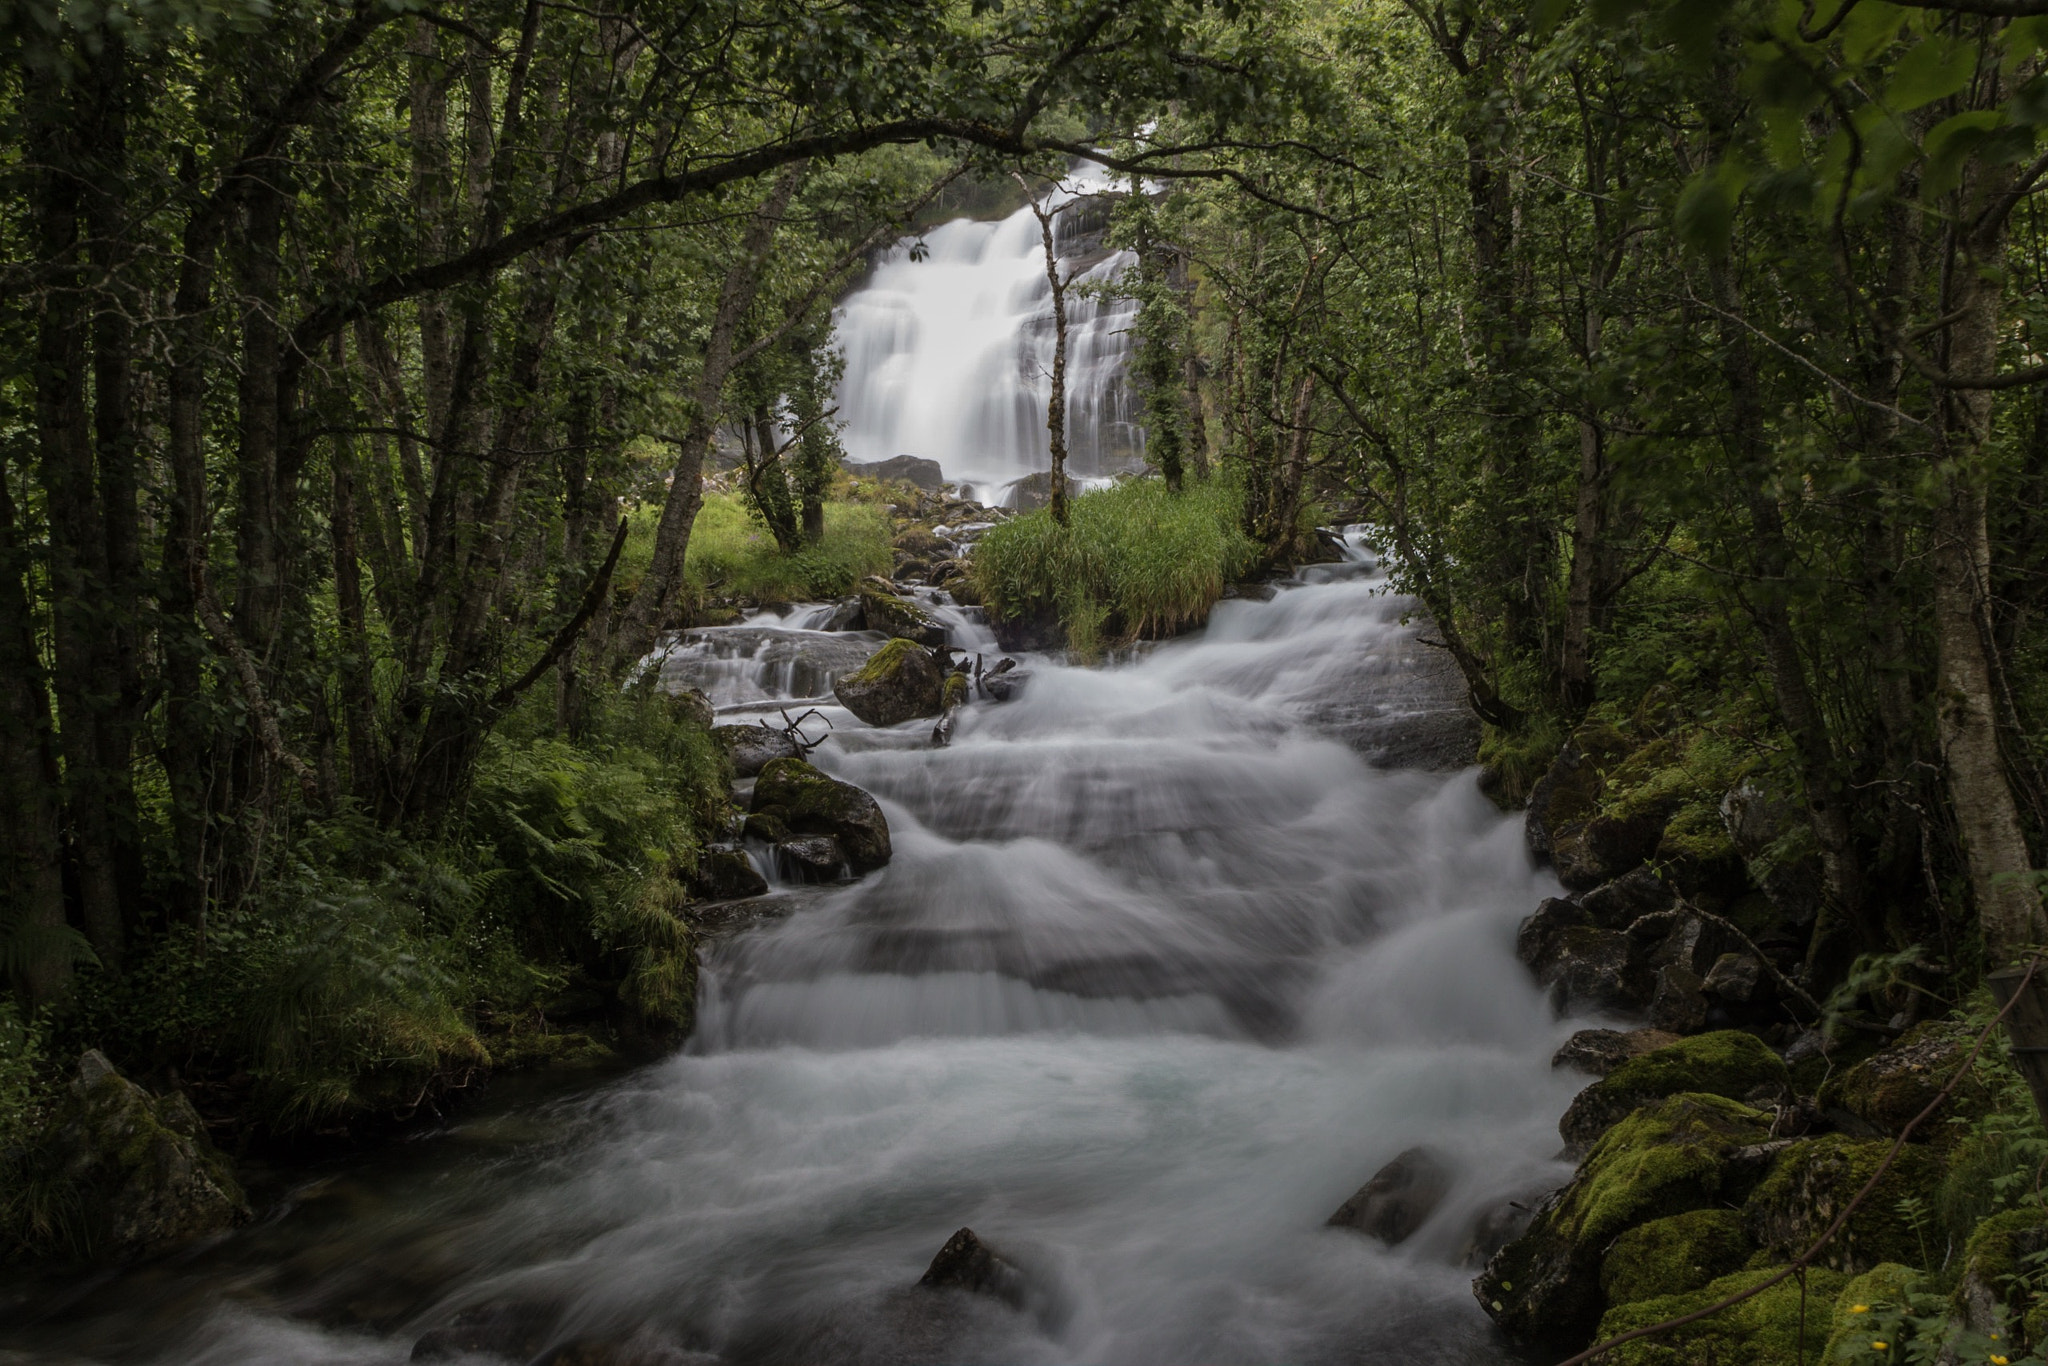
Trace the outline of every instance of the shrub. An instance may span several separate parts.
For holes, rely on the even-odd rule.
[[[1229,581],[1251,570],[1259,552],[1240,529],[1241,494],[1219,479],[1172,494],[1159,479],[1132,479],[1073,500],[1069,527],[1061,528],[1044,509],[991,529],[977,545],[972,566],[976,584],[991,613],[1000,621],[1055,617],[1066,629],[1070,646],[1087,656],[1114,639],[1158,638],[1203,623]]]

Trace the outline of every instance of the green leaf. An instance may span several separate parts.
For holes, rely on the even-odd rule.
[[[1782,105],[1766,105],[1763,112],[1766,135],[1766,143],[1773,165],[1782,170],[1801,164],[1804,156],[1804,117],[1798,109]]]
[[[1908,14],[1903,7],[1881,0],[1863,0],[1843,22],[1839,31],[1845,59],[1852,65],[1863,65],[1890,45]]]
[[[1959,184],[1964,166],[1971,155],[2003,120],[2003,112],[1995,110],[1978,110],[1956,115],[1938,124],[1925,138],[1924,149],[1928,164],[1923,176],[1921,190],[1923,198],[1932,199],[1949,192]]]
[[[2022,86],[2008,103],[2009,116],[2015,124],[2031,127],[2048,126],[2048,75],[2036,77]]]
[[[1894,112],[1908,112],[1953,94],[1966,86],[1977,69],[1978,45],[1943,36],[1926,38],[1909,50],[1895,66],[1892,78],[1882,98],[1884,105]]]
[[[1708,256],[1717,258],[1726,255],[1730,245],[1734,220],[1742,192],[1751,177],[1750,168],[1739,161],[1728,160],[1695,175],[1681,192],[1675,211],[1675,225],[1681,238],[1688,245]]]
[[[2009,75],[2015,72],[2022,64],[2048,44],[2048,16],[2034,16],[2015,20],[2004,29],[2000,38],[2004,53],[2001,69]]]

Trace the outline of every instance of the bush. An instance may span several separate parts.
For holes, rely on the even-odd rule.
[[[687,590],[699,601],[708,596],[739,596],[770,603],[822,599],[846,595],[865,574],[887,574],[893,563],[891,523],[885,508],[874,504],[836,501],[825,505],[825,535],[818,544],[784,555],[764,523],[734,494],[709,493],[694,522],[685,561]],[[617,576],[622,589],[636,582],[651,561],[657,517],[644,514],[636,518]]]
[[[992,528],[976,546],[972,573],[992,616],[1005,621],[1055,618],[1065,627],[1070,646],[1087,656],[1114,639],[1159,638],[1203,623],[1228,582],[1252,569],[1259,551],[1240,529],[1241,497],[1237,489],[1221,479],[1193,486],[1176,496],[1159,479],[1132,479],[1073,500],[1069,527],[1060,528],[1045,509]]]

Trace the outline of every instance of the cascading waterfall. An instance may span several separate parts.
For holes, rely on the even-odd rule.
[[[847,362],[838,394],[842,442],[850,458],[870,462],[904,454],[937,460],[950,480],[967,482],[984,501],[997,502],[1004,486],[1050,465],[1046,418],[1054,343],[1052,306],[1039,225],[1028,207],[994,223],[959,219],[928,231],[914,260],[912,242],[899,243],[880,259],[867,282],[840,305],[834,334]],[[1082,200],[1109,187],[1097,173],[1075,172],[1060,190],[1056,243],[1064,270],[1084,266],[1068,297],[1069,345],[1066,376],[1069,473],[1077,478],[1101,477],[1140,464],[1144,440],[1124,378],[1133,302],[1090,297],[1077,287],[1111,280],[1135,261],[1129,252],[1111,252],[1094,261],[1081,250],[1091,238],[1075,230]]]
[[[1357,562],[1257,601],[1223,603],[1206,631],[1109,670],[1038,661],[1019,699],[969,709],[950,749],[929,748],[926,721],[874,731],[843,715],[817,762],[878,795],[895,833],[895,861],[861,882],[788,893],[788,913],[714,949],[702,975],[697,1033],[683,1053],[576,1097],[466,1121],[433,1146],[304,1188],[287,1214],[187,1263],[104,1289],[87,1325],[0,1337],[74,1360],[354,1363],[405,1361],[418,1334],[469,1313],[523,1316],[543,1344],[629,1341],[640,1354],[587,1359],[739,1366],[829,1363],[1085,1363],[1133,1366],[1495,1362],[1503,1352],[1470,1296],[1469,1242],[1482,1215],[1561,1178],[1553,1120],[1577,1082],[1546,1065],[1564,1033],[1512,955],[1515,922],[1556,884],[1529,864],[1516,822],[1494,811],[1469,776],[1374,769],[1312,724],[1322,708],[1414,638],[1369,565]],[[1459,1174],[1450,1197],[1415,1237],[1394,1250],[1323,1220],[1387,1159],[1419,1142],[1441,1152]],[[1025,1270],[1027,1292],[1007,1301],[913,1287],[934,1251],[969,1225]],[[801,611],[769,628],[813,636]]]

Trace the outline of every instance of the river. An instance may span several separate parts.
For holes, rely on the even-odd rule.
[[[786,896],[789,911],[720,946],[704,966],[698,1031],[676,1056],[550,1099],[499,1099],[440,1133],[303,1184],[263,1222],[183,1261],[110,1276],[45,1302],[39,1324],[0,1335],[36,1360],[359,1363],[407,1361],[422,1334],[478,1308],[517,1305],[528,1334],[514,1361],[575,1341],[610,1343],[610,1357],[557,1352],[552,1361],[742,1363],[1474,1363],[1502,1358],[1458,1260],[1474,1220],[1505,1198],[1563,1179],[1554,1124],[1577,1080],[1551,1072],[1547,1057],[1564,1033],[1511,953],[1515,923],[1553,888],[1471,775],[1376,769],[1314,722],[1375,677],[1386,707],[1388,663],[1415,649],[1398,600],[1360,563],[1219,608],[1207,630],[1111,668],[1065,668],[1039,659],[1019,699],[974,706],[948,749],[928,747],[929,722],[871,731],[840,712],[818,763],[879,796],[895,834],[895,861],[864,881]],[[1450,1197],[1418,1235],[1395,1250],[1323,1221],[1383,1161],[1419,1142],[1438,1148],[1460,1172]],[[967,1225],[1027,1272],[1018,1304],[912,1288],[938,1247]]]

